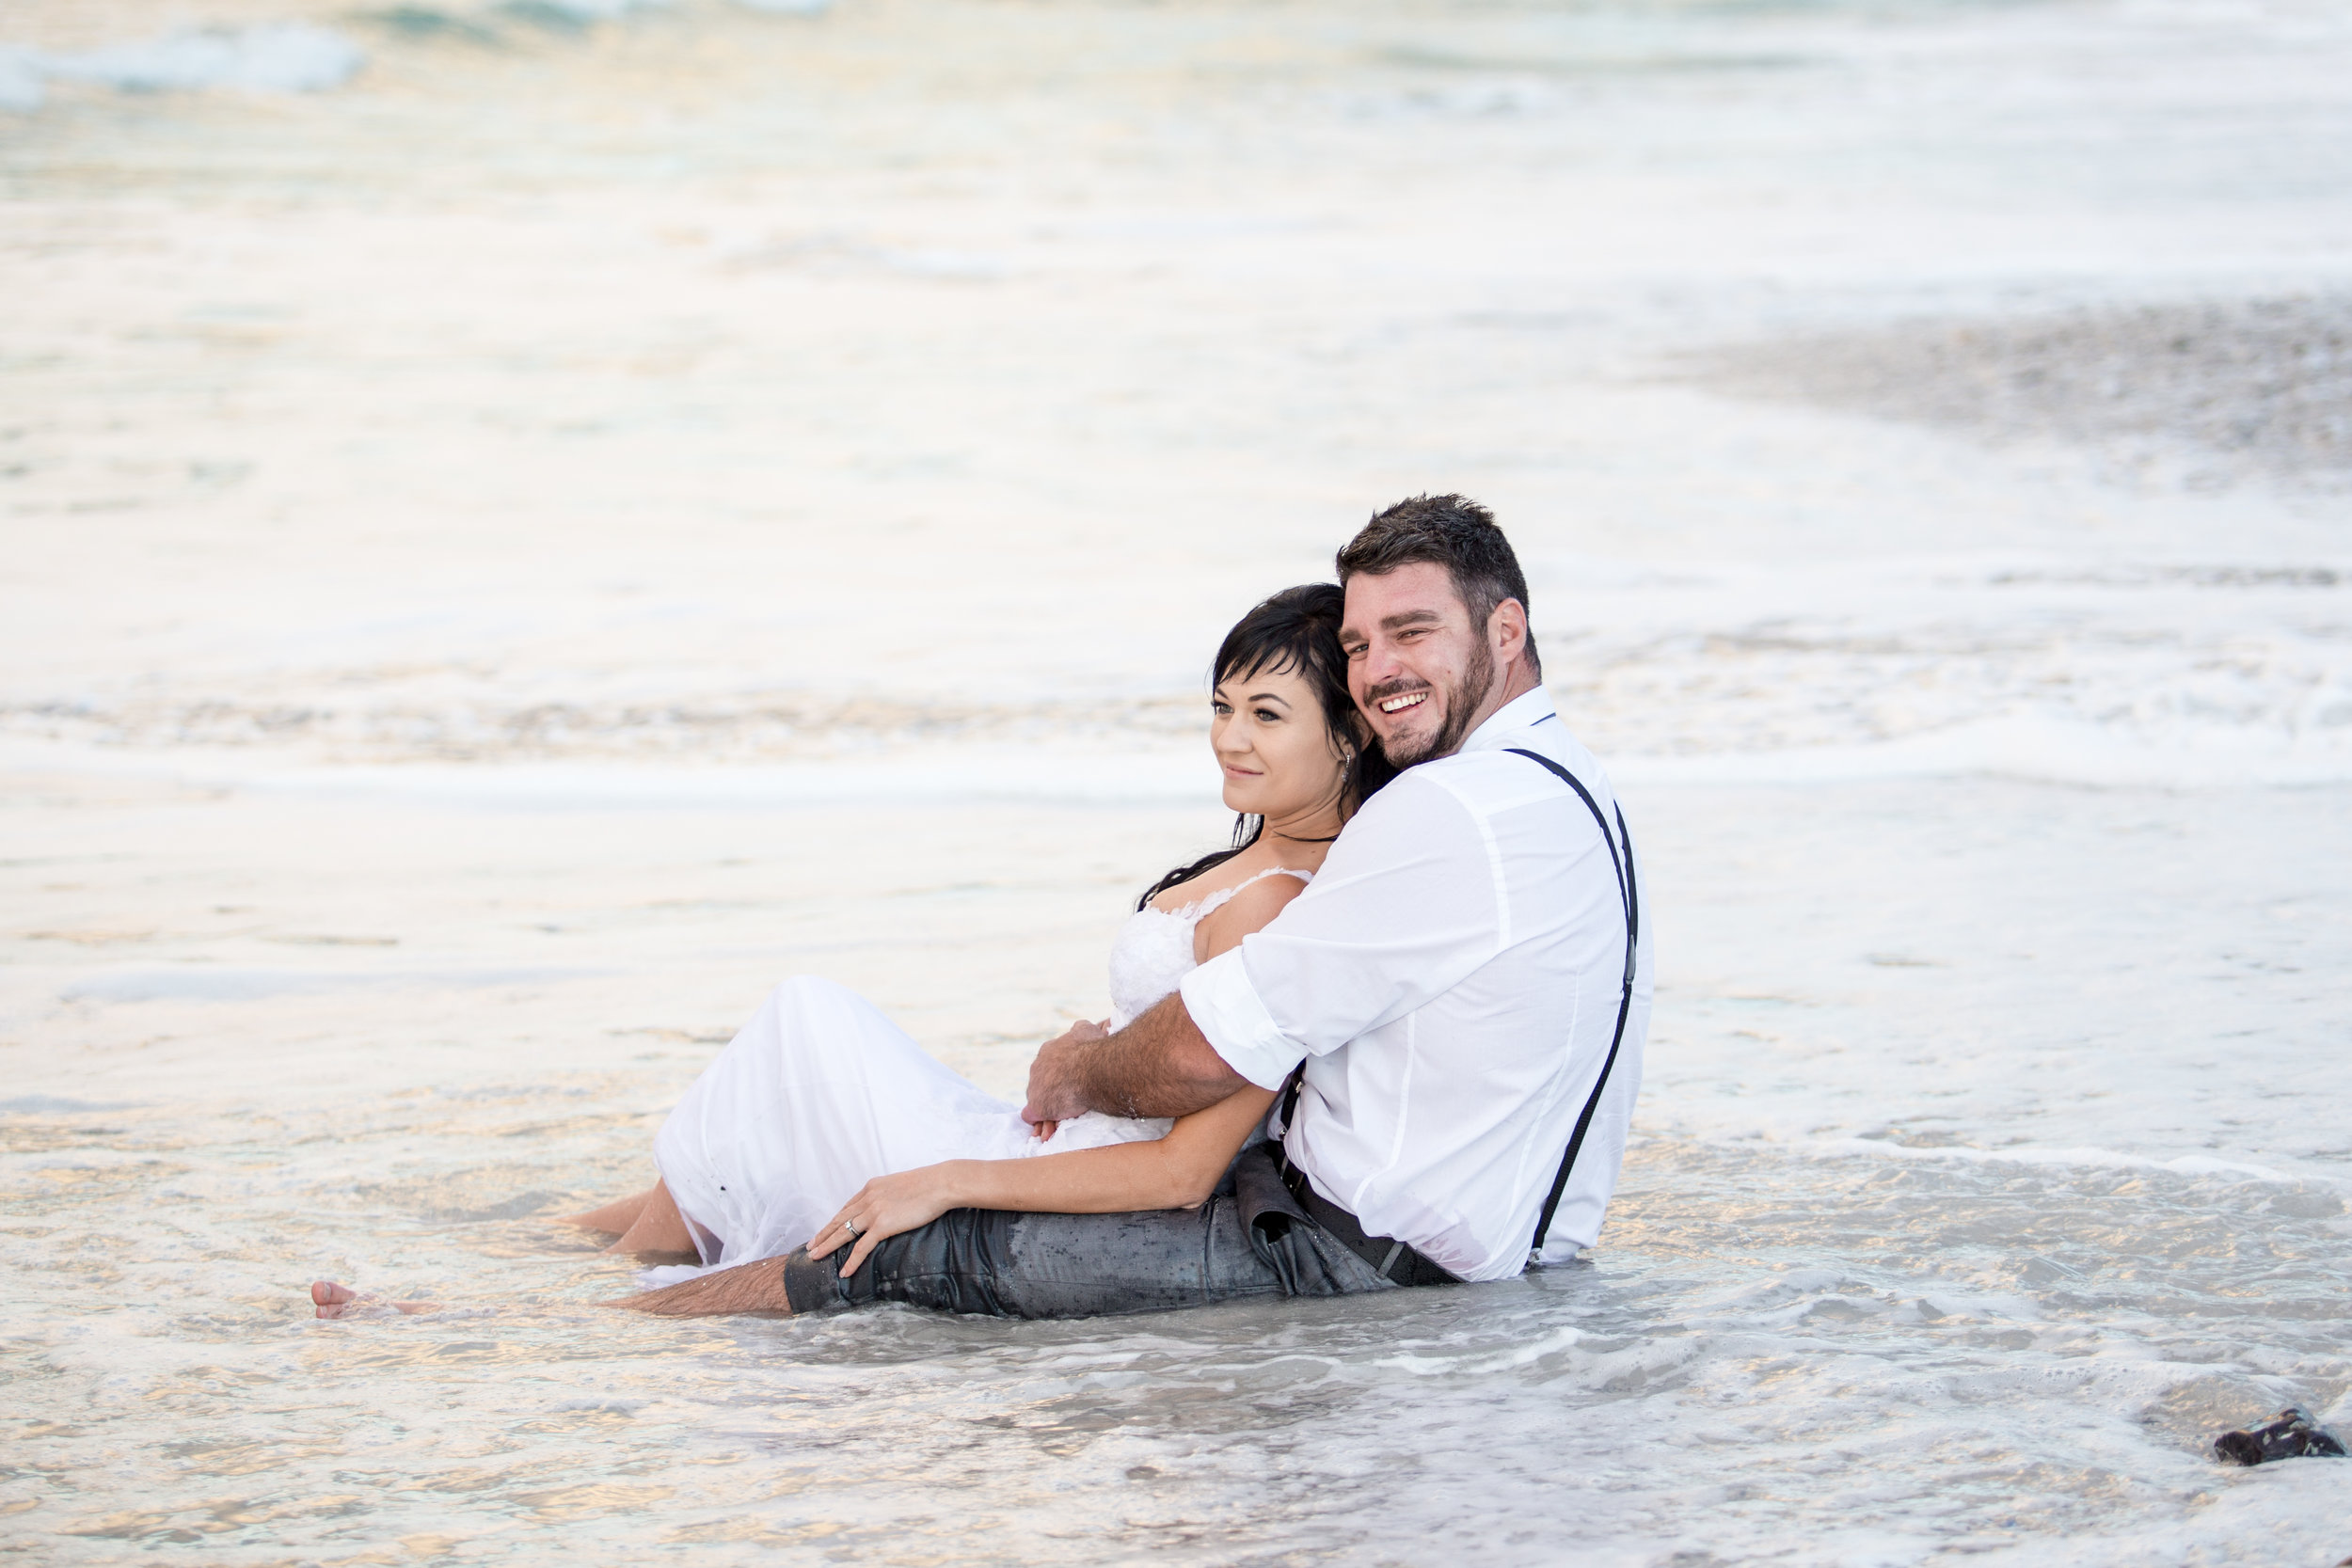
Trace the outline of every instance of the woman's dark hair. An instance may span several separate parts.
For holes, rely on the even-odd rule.
[[[1396,774],[1377,747],[1365,744],[1348,687],[1345,657],[1338,638],[1345,596],[1336,584],[1313,583],[1282,590],[1257,605],[1229,631],[1218,650],[1211,671],[1211,689],[1241,674],[1298,672],[1313,690],[1337,750],[1350,758],[1342,792],[1346,809],[1352,811]],[[1236,818],[1232,846],[1168,872],[1143,894],[1136,906],[1139,911],[1164,891],[1197,878],[1257,842],[1263,830],[1263,818],[1245,814]]]

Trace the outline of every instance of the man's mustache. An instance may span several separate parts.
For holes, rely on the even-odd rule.
[[[1436,691],[1434,685],[1424,680],[1400,680],[1383,683],[1368,688],[1362,700],[1365,706],[1372,707],[1393,697],[1412,692]]]

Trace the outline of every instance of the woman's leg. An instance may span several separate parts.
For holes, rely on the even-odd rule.
[[[781,1254],[804,1242],[870,1177],[960,1157],[984,1158],[997,1152],[992,1135],[1005,1122],[1018,1128],[1017,1107],[992,1098],[936,1061],[869,1003],[839,985],[803,975],[780,984],[679,1101],[655,1138],[655,1159],[669,1195],[691,1217],[691,1227],[636,1240],[685,1251],[698,1237],[709,1254],[732,1260]]]
[[[657,1188],[624,1198],[582,1213],[565,1217],[562,1223],[617,1235],[626,1234],[636,1222],[654,1194],[661,1189]]]
[[[643,1198],[638,1212],[619,1238],[605,1250],[611,1253],[632,1254],[682,1254],[691,1258],[700,1256],[695,1242],[680,1211],[663,1182],[658,1182]]]
[[[625,1254],[665,1253],[699,1255],[693,1238],[665,1182],[659,1181],[650,1190],[583,1213],[567,1217],[564,1223],[614,1234],[619,1238],[603,1250]]]

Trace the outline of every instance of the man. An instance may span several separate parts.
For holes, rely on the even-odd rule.
[[[1084,1023],[1040,1049],[1024,1115],[1042,1122],[1094,1109],[1125,1116],[1181,1116],[1220,1101],[1248,1083],[1285,1091],[1277,1101],[1280,1140],[1246,1148],[1217,1196],[1199,1210],[1084,1216],[961,1210],[882,1242],[851,1276],[838,1273],[847,1252],[748,1264],[633,1303],[652,1311],[800,1311],[884,1299],[1025,1317],[1137,1311],[1265,1294],[1322,1294],[1513,1276],[1534,1258],[1561,1261],[1594,1241],[1615,1181],[1639,1079],[1651,982],[1632,847],[1602,770],[1562,724],[1541,683],[1523,573],[1488,511],[1458,496],[1420,497],[1379,513],[1339,555],[1351,693],[1399,776],[1367,802],[1337,840],[1314,882],[1266,927],[1187,975],[1180,990],[1113,1036]]]

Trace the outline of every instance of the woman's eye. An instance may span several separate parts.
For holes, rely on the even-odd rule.
[[[1262,708],[1255,711],[1253,717],[1263,723],[1269,723],[1279,722],[1281,716],[1278,713]]]

